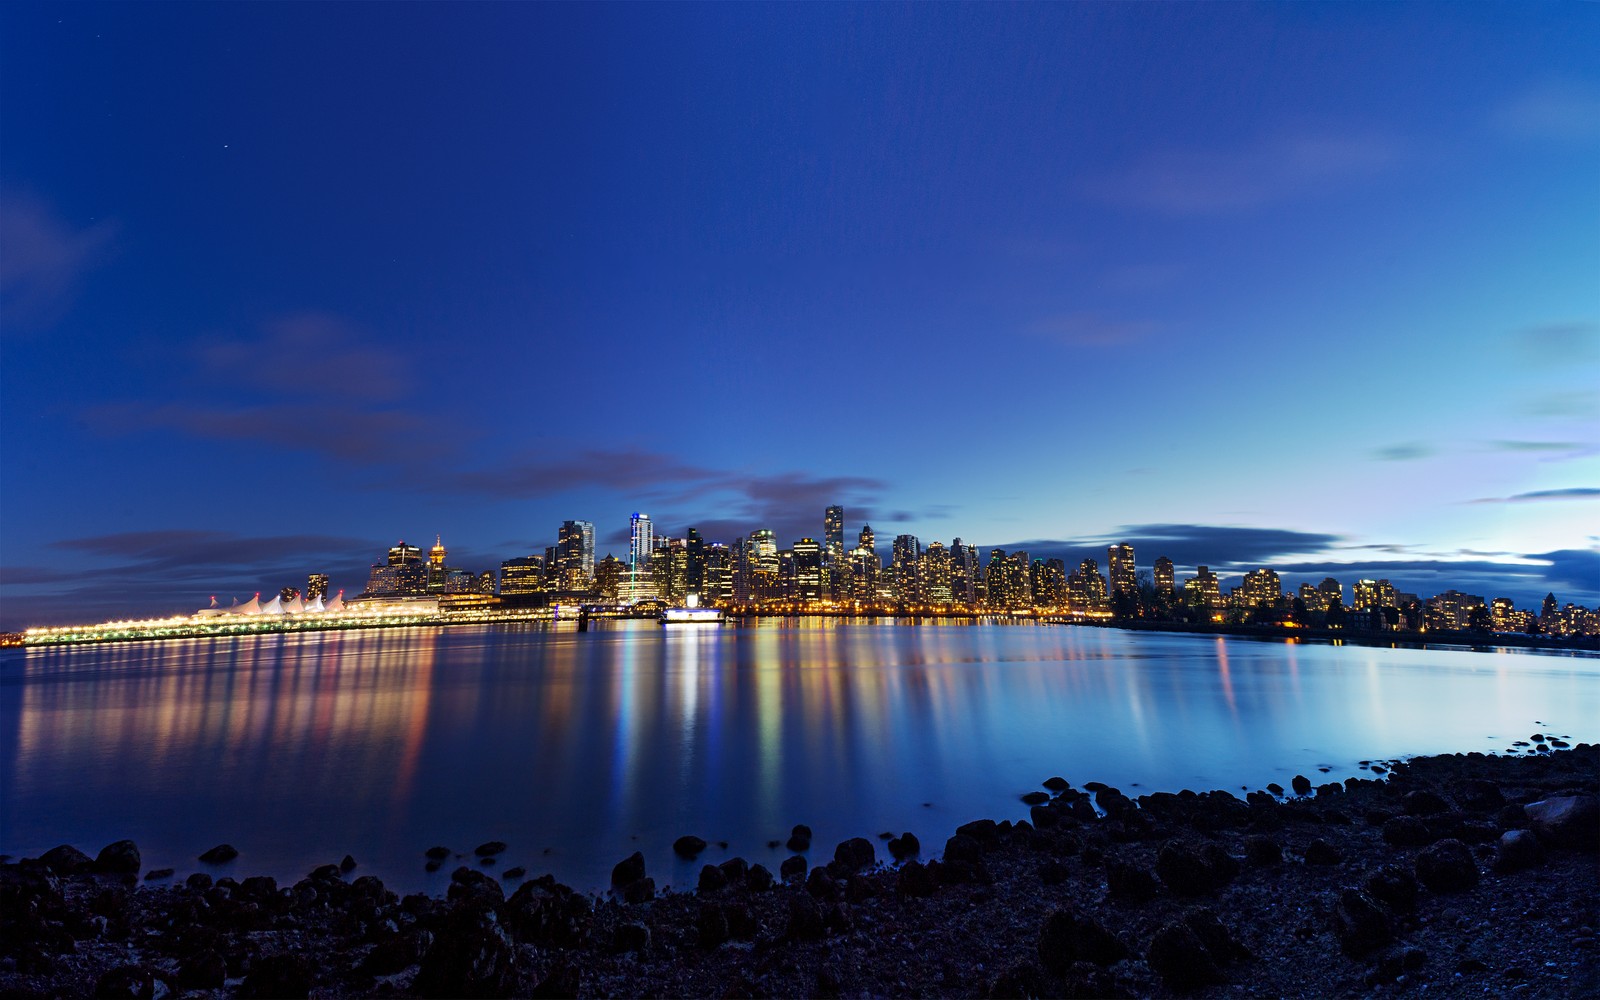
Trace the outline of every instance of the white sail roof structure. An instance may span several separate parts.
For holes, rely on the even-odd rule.
[[[290,614],[301,614],[305,613],[306,609],[303,601],[301,595],[297,594],[283,607],[283,612]]]
[[[344,589],[340,589],[332,600],[327,603],[324,609],[327,613],[337,613],[345,610],[343,598]]]
[[[312,599],[310,603],[304,607],[305,612],[313,614],[322,613],[326,611],[320,594]]]
[[[259,599],[259,593],[256,593],[250,601],[237,605],[231,609],[234,613],[244,615],[258,615],[262,613],[262,608]]]
[[[285,612],[280,595],[274,595],[272,599],[265,605],[261,605],[258,613],[266,615],[283,615]]]

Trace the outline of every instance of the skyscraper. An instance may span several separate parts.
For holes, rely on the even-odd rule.
[[[872,528],[870,524],[864,524],[859,533],[858,538],[858,546],[864,548],[871,550],[875,550],[875,536]]]
[[[648,569],[650,556],[654,550],[654,539],[653,526],[648,514],[635,512],[631,519],[631,534],[629,567],[631,572],[642,573]]]
[[[1154,563],[1153,579],[1155,588],[1158,594],[1171,598],[1175,595],[1175,581],[1174,564],[1167,556],[1160,556]]]
[[[306,597],[308,601],[327,596],[329,586],[329,575],[320,573],[311,573],[308,578],[308,583],[306,591]]]
[[[822,574],[822,547],[812,538],[803,538],[792,547],[795,578],[795,596],[806,602],[815,602],[821,600]]]
[[[558,536],[558,555],[566,589],[579,590],[588,588],[594,572],[594,528],[590,521],[570,520],[562,523]]]
[[[540,556],[531,555],[525,557],[515,558],[502,562],[500,570],[500,594],[507,596],[513,596],[539,593],[543,588],[544,561]]]
[[[1108,546],[1108,568],[1110,591],[1113,595],[1120,591],[1131,595],[1137,593],[1137,583],[1133,546],[1124,543]]]

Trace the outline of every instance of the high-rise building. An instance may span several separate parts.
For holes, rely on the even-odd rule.
[[[1196,576],[1187,581],[1184,586],[1185,602],[1192,606],[1207,608],[1216,608],[1221,606],[1220,580],[1205,564],[1197,567]]]
[[[328,593],[330,580],[328,574],[316,573],[309,574],[306,592],[306,597],[308,601],[326,597]]]
[[[706,565],[706,547],[702,537],[696,528],[688,528],[685,545],[687,554],[687,579],[686,584],[689,592],[699,594],[704,588],[704,580]]]
[[[1282,595],[1281,580],[1276,572],[1268,568],[1259,568],[1245,574],[1241,588],[1241,598],[1245,606],[1269,608],[1275,607]]]
[[[702,603],[720,606],[727,606],[733,600],[733,558],[729,546],[718,543],[705,545],[703,577],[700,593]]]
[[[872,528],[870,524],[864,524],[858,535],[858,546],[871,550],[875,550],[875,536]]]
[[[687,597],[688,557],[686,542],[681,539],[660,539],[649,559],[649,575],[654,583],[655,597],[676,605],[682,605]]]
[[[850,592],[852,600],[865,604],[876,604],[879,598],[878,590],[881,567],[877,554],[870,546],[859,545],[850,553],[850,567],[851,571]]]
[[[1316,587],[1322,595],[1323,610],[1328,610],[1336,606],[1343,606],[1343,596],[1342,583],[1331,577],[1327,577]]]
[[[1011,607],[1016,598],[1009,568],[1010,561],[1005,550],[1000,548],[993,548],[990,553],[984,575],[986,590],[985,604],[994,610],[1004,610]]]
[[[1056,610],[1066,605],[1066,574],[1063,561],[1057,558],[1046,560],[1033,560],[1030,569],[1032,588],[1032,600],[1035,607],[1052,610]]]
[[[822,547],[812,538],[802,538],[792,549],[794,572],[794,595],[800,600],[808,603],[821,601],[822,596],[823,565],[822,560]]]
[[[1308,612],[1326,612],[1328,608],[1326,595],[1310,582],[1303,582],[1299,588],[1298,596]]]
[[[532,555],[524,557],[514,558],[501,563],[499,593],[504,596],[514,596],[538,593],[544,589],[544,573],[543,558]]]
[[[631,518],[631,533],[629,567],[633,571],[642,572],[648,568],[650,556],[655,549],[653,526],[648,514],[635,512]]]
[[[1175,575],[1173,562],[1167,556],[1161,556],[1154,562],[1153,579],[1154,587],[1159,595],[1163,595],[1169,599],[1175,596]]]
[[[918,565],[921,555],[920,541],[914,535],[902,534],[895,538],[892,548],[892,562],[896,582],[897,598],[901,603],[914,604],[921,600],[921,594]]]
[[[950,553],[941,542],[935,541],[928,545],[919,563],[921,602],[932,605],[949,605],[952,601],[952,575]]]
[[[421,550],[419,546],[409,545],[402,540],[388,550],[388,565],[400,565],[410,563],[420,563],[422,559]]]
[[[968,608],[976,607],[979,602],[979,587],[980,569],[975,547],[963,544],[958,536],[953,540],[950,550],[950,583],[952,603]]]
[[[835,560],[842,559],[845,550],[844,545],[844,511],[842,506],[832,505],[825,508],[824,525],[824,545],[830,557]]]
[[[1137,581],[1133,546],[1123,543],[1108,547],[1108,567],[1110,592],[1113,596],[1120,591],[1131,595],[1137,593]]]
[[[595,564],[594,578],[595,582],[594,588],[599,594],[602,600],[611,603],[617,602],[624,582],[627,576],[626,564],[609,554]]]
[[[587,588],[594,573],[595,552],[594,527],[592,523],[584,520],[570,520],[562,523],[559,530],[557,547],[566,589],[579,590]]]

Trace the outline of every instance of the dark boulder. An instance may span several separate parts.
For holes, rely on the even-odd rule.
[[[789,897],[788,922],[784,933],[787,938],[799,941],[821,939],[826,933],[824,914],[818,902],[806,893],[795,893]]]
[[[1393,938],[1392,916],[1383,904],[1360,890],[1348,887],[1341,894],[1333,913],[1333,930],[1345,954],[1353,958],[1358,958],[1389,943]]]
[[[505,932],[491,914],[458,913],[440,930],[422,960],[411,989],[420,997],[507,997],[518,991],[517,950]]]
[[[751,865],[745,875],[745,885],[751,892],[765,892],[773,886],[774,880],[772,873],[764,866],[760,864]]]
[[[1413,816],[1396,816],[1384,822],[1381,829],[1383,840],[1390,845],[1402,847],[1421,847],[1433,842],[1437,838],[1421,820]]]
[[[1057,973],[1064,971],[1077,961],[1086,961],[1103,966],[1108,966],[1128,956],[1129,950],[1119,938],[1091,917],[1073,908],[1064,908],[1053,911],[1046,919],[1041,929],[1037,947],[1039,959],[1046,968]]]
[[[222,864],[237,858],[239,853],[231,844],[219,844],[201,854],[198,859],[203,863],[212,864]]]
[[[889,840],[887,847],[892,857],[898,861],[903,861],[909,858],[917,857],[920,853],[920,842],[914,833],[906,832],[899,837]]]
[[[171,878],[175,873],[175,869],[171,868],[161,868],[159,869],[151,869],[145,875],[145,880],[147,881]]]
[[[807,861],[803,856],[793,855],[783,861],[780,865],[780,877],[787,882],[795,882],[805,880],[808,868]]]
[[[708,949],[717,947],[728,940],[730,933],[728,917],[722,906],[714,904],[703,904],[699,910],[695,921],[699,946]]]
[[[1156,871],[1161,880],[1176,896],[1200,896],[1214,891],[1221,883],[1211,863],[1198,852],[1186,845],[1178,842],[1170,842],[1162,847],[1157,858]]]
[[[913,860],[906,863],[900,868],[896,878],[896,893],[902,896],[925,898],[933,895],[937,891],[938,881],[933,871],[921,863]]]
[[[496,856],[507,850],[507,846],[504,842],[494,841],[481,844],[474,849],[474,854],[479,857],[487,857]]]
[[[447,898],[480,907],[491,907],[500,905],[505,899],[504,890],[497,880],[486,874],[462,865],[452,875],[451,883],[447,892]]]
[[[1415,909],[1419,888],[1417,880],[1407,868],[1397,864],[1387,864],[1369,874],[1363,884],[1365,892],[1397,913],[1409,913]]]
[[[1524,806],[1529,825],[1541,839],[1552,846],[1575,849],[1590,852],[1600,851],[1600,799],[1593,795],[1575,795],[1548,798]]]
[[[347,874],[359,867],[352,855],[346,854],[341,860],[338,867],[341,873]]]
[[[70,845],[63,844],[51,849],[43,854],[38,860],[42,864],[57,874],[71,874],[91,867],[95,862],[81,851]]]
[[[1491,781],[1480,779],[1466,779],[1454,791],[1455,796],[1465,809],[1475,812],[1495,812],[1504,806],[1505,800],[1500,788]]]
[[[435,846],[430,848],[425,852],[425,856],[430,860],[441,862],[449,858],[452,852],[449,848],[441,846]]]
[[[981,862],[984,853],[982,844],[975,838],[965,834],[958,833],[948,839],[942,856],[945,861],[953,861],[975,863]]]
[[[809,850],[813,834],[809,826],[802,824],[794,826],[786,845],[790,851],[803,852]]]
[[[876,861],[874,844],[866,838],[857,837],[844,841],[837,845],[834,856],[834,864],[844,871],[853,872],[871,867]]]
[[[1177,992],[1188,992],[1207,986],[1227,982],[1226,977],[1197,934],[1184,921],[1174,921],[1161,928],[1152,939],[1146,958],[1148,964],[1161,978],[1166,985]]]
[[[1159,894],[1159,886],[1155,874],[1145,867],[1117,859],[1111,859],[1106,866],[1106,871],[1109,893],[1112,898],[1136,903],[1149,901]]]
[[[818,867],[811,870],[806,880],[805,887],[807,892],[814,898],[825,901],[835,899],[839,894],[839,885],[826,868]]]
[[[980,819],[963,824],[957,827],[956,834],[968,836],[987,846],[997,843],[1001,832],[998,824],[989,819]]]
[[[1318,838],[1311,841],[1305,849],[1304,857],[1306,864],[1314,866],[1334,866],[1343,863],[1343,853],[1338,847],[1322,839]]]
[[[1402,809],[1409,816],[1426,816],[1444,812],[1450,812],[1451,808],[1450,804],[1437,794],[1426,790],[1417,790],[1406,793],[1401,800]]]
[[[1514,872],[1539,865],[1544,859],[1544,850],[1535,834],[1527,830],[1513,830],[1506,832],[1499,838],[1496,851],[1495,870],[1501,872]]]
[[[620,890],[623,900],[630,904],[638,904],[650,901],[655,898],[655,882],[653,878],[645,877],[628,884]]]
[[[1266,867],[1278,865],[1283,861],[1283,852],[1281,844],[1275,839],[1269,836],[1257,834],[1246,837],[1244,843],[1246,860],[1253,866]]]
[[[1045,788],[1055,792],[1063,792],[1071,788],[1070,783],[1062,777],[1058,776],[1054,776],[1047,779],[1042,783]]]
[[[203,892],[212,887],[213,883],[212,876],[206,873],[200,872],[196,872],[187,877],[184,884],[188,888],[195,891]]]
[[[257,959],[251,964],[249,973],[245,978],[238,995],[242,997],[264,1000],[271,998],[306,998],[315,984],[315,968],[310,958],[302,954],[292,953],[281,953]]]
[[[646,874],[645,861],[641,852],[637,851],[613,867],[611,878],[612,887],[620,887],[625,886],[644,878]]]
[[[1051,796],[1047,792],[1037,791],[1032,791],[1022,795],[1020,798],[1023,803],[1030,806],[1042,805],[1050,801]]]
[[[141,866],[141,856],[136,844],[130,840],[120,840],[107,845],[98,854],[94,862],[95,871],[111,874],[137,874]]]
[[[720,867],[712,865],[704,865],[699,875],[697,889],[701,894],[709,894],[719,892],[727,887],[728,881],[727,877]]]
[[[1295,794],[1299,796],[1306,796],[1312,791],[1312,784],[1308,778],[1303,775],[1296,774],[1291,781],[1291,786]]]
[[[1480,877],[1478,868],[1469,848],[1459,840],[1447,839],[1438,842],[1420,852],[1415,859],[1416,876],[1421,883],[1433,892],[1448,893],[1467,890],[1477,885]]]
[[[675,854],[687,860],[692,860],[707,848],[707,842],[699,837],[691,835],[684,835],[674,841],[672,848]]]

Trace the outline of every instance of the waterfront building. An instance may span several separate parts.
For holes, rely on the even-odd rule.
[[[1034,606],[1054,611],[1062,609],[1067,604],[1066,583],[1066,573],[1064,563],[1060,558],[1052,558],[1048,560],[1034,560],[1030,568]]]
[[[683,605],[688,593],[688,550],[684,539],[657,539],[649,561],[650,573],[654,586],[656,597],[673,605]]]
[[[1491,623],[1491,613],[1483,597],[1464,593],[1457,590],[1451,589],[1428,599],[1424,606],[1424,622],[1427,628],[1460,630],[1476,626],[1489,627]]]
[[[687,558],[687,588],[690,593],[701,593],[703,589],[706,564],[706,545],[698,529],[690,527],[687,532],[685,543]]]
[[[1400,608],[1402,604],[1394,588],[1387,579],[1376,580],[1360,579],[1354,586],[1352,606],[1354,610],[1368,610],[1374,608]]]
[[[586,590],[594,574],[595,551],[594,527],[591,522],[580,520],[570,520],[562,523],[558,535],[557,549],[563,588],[570,590]]]
[[[1281,581],[1277,573],[1267,568],[1259,568],[1246,573],[1239,591],[1241,606],[1252,608],[1275,608],[1282,596]]]
[[[1322,613],[1328,610],[1326,595],[1310,582],[1305,582],[1298,588],[1298,596],[1307,611]]]
[[[1175,568],[1171,559],[1165,556],[1161,556],[1154,562],[1153,581],[1156,592],[1170,600],[1175,597]]]
[[[975,546],[965,545],[958,536],[953,540],[950,550],[950,583],[952,603],[969,609],[977,606],[979,602],[979,580],[981,573]]]
[[[446,565],[447,551],[442,542],[442,536],[436,536],[436,544],[429,550],[427,571],[428,575],[427,590],[432,593],[442,593],[446,591],[447,566]]]
[[[1137,593],[1137,584],[1134,549],[1130,544],[1123,543],[1108,547],[1109,594],[1113,595],[1122,592],[1132,595]]]
[[[700,591],[702,604],[724,607],[733,602],[733,564],[732,551],[729,546],[719,543],[712,543],[704,547],[703,577]]]
[[[542,557],[531,555],[507,560],[501,563],[499,593],[503,596],[518,596],[540,593],[544,588],[544,561]]]
[[[892,561],[896,584],[896,598],[901,604],[918,604],[921,598],[918,563],[921,555],[921,547],[916,535],[902,534],[895,538],[892,548]]]
[[[366,587],[359,597],[384,597],[419,596],[428,593],[428,575],[425,566],[419,559],[413,561],[393,562],[371,566]]]
[[[823,566],[822,547],[816,540],[806,537],[795,543],[791,550],[794,570],[794,585],[791,593],[799,600],[808,604],[821,602],[823,595]]]
[[[402,540],[388,550],[387,561],[389,565],[401,565],[421,562],[422,556],[420,547],[407,544]]]
[[[321,598],[325,599],[329,591],[330,579],[328,575],[323,573],[313,573],[308,576],[306,592],[306,600],[310,602]]]
[[[858,535],[858,546],[875,551],[875,536],[872,528],[870,524],[864,524]]]
[[[928,545],[919,562],[920,602],[927,605],[946,606],[952,603],[951,565],[950,554],[942,543],[935,541]]]
[[[617,603],[628,571],[625,563],[608,553],[603,559],[596,563],[594,574],[594,589],[602,601],[608,603]]]
[[[1099,572],[1097,562],[1090,557],[1082,561],[1076,571],[1069,575],[1067,582],[1068,602],[1071,610],[1078,613],[1107,611],[1108,599],[1107,583],[1104,576]]]
[[[634,512],[630,522],[630,546],[629,569],[636,575],[648,571],[650,557],[655,549],[653,526],[648,514]]]
[[[850,553],[850,564],[851,576],[850,593],[853,600],[866,604],[878,604],[879,598],[878,588],[881,566],[876,553],[870,546],[859,545]]]
[[[1196,576],[1185,582],[1184,589],[1185,602],[1192,606],[1204,608],[1219,608],[1222,604],[1219,579],[1207,566],[1202,565],[1197,568]]]
[[[845,554],[844,541],[844,511],[842,506],[832,505],[825,508],[824,521],[824,543],[828,557],[834,563],[841,563]]]

